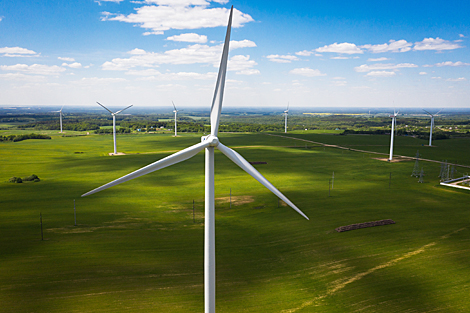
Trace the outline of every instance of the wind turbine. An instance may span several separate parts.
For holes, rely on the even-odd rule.
[[[432,114],[429,112],[423,109],[427,114],[431,116],[431,122],[430,131],[429,146],[432,146],[432,135],[434,124],[434,116],[438,116],[436,115],[442,111],[442,109],[437,112],[438,113]]]
[[[223,98],[228,57],[231,27],[233,11],[233,5],[230,13],[220,66],[210,113],[211,133],[201,138],[201,142],[164,158],[84,194],[82,197],[86,196],[141,176],[183,161],[195,156],[199,152],[205,149],[205,216],[204,257],[204,287],[205,309],[206,313],[215,313],[215,198],[214,177],[214,150],[217,148],[232,161],[281,199],[300,214],[307,219],[309,218],[266,179],[248,162],[239,154],[235,151],[221,143],[217,137]]]
[[[395,113],[395,111],[394,110],[394,114],[389,116],[392,118],[391,139],[390,146],[390,152],[389,161],[392,161],[393,155],[394,136],[394,127],[396,124],[396,118],[399,112],[399,111]]]
[[[96,103],[105,109],[109,112],[110,112],[113,118],[113,132],[114,148],[114,152],[115,156],[117,154],[116,139],[116,115],[117,115],[123,111],[133,106],[134,105],[131,105],[123,109],[113,113],[112,111],[111,111],[103,105],[100,103],[98,102]]]
[[[287,133],[287,120],[289,109],[289,101],[287,107],[288,108],[284,111],[285,119],[285,133]]]
[[[174,107],[174,111],[173,111],[175,114],[175,138],[177,135],[177,112],[181,111],[179,110],[177,110],[175,105],[173,101],[172,102],[172,103]]]
[[[62,113],[63,105],[62,108],[58,111],[51,111],[54,112],[59,112],[60,114],[60,133],[63,133],[62,122]]]

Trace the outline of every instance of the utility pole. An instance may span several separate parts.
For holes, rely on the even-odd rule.
[[[43,232],[42,217],[42,213],[40,213],[40,219],[41,233],[41,241],[43,241]]]

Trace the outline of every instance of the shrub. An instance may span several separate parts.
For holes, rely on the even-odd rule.
[[[23,179],[19,177],[11,177],[9,180],[9,182],[14,183],[22,183],[23,181],[28,182],[28,181],[39,182],[40,180],[38,176],[34,174],[31,174],[33,175],[23,178]]]
[[[33,174],[32,175],[27,177],[23,178],[23,181],[39,181],[39,177],[37,175]]]
[[[14,183],[22,183],[23,180],[19,177],[11,177],[9,180],[9,182]]]

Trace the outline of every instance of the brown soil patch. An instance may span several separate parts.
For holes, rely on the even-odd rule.
[[[116,154],[112,153],[109,153],[109,156],[113,156],[126,155],[125,153],[121,152],[117,152]]]
[[[381,161],[384,161],[393,163],[405,161],[410,161],[410,159],[403,158],[398,157],[394,158],[390,162],[388,158],[371,158],[373,159]]]
[[[254,202],[254,197],[252,196],[232,196],[231,199],[232,205],[241,205],[250,203]],[[215,199],[216,203],[216,204],[220,204],[229,203],[230,201],[230,197],[221,197]]]

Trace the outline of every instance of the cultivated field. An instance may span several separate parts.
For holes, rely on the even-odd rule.
[[[254,166],[310,217],[310,222],[278,201],[275,196],[221,154],[216,152],[216,200],[217,312],[470,312],[470,229],[469,192],[438,186],[439,163],[421,162],[426,175],[423,183],[410,176],[414,165],[412,160],[392,164],[373,159],[376,155],[328,147],[264,134],[223,134],[219,136],[225,145],[233,147],[249,161],[268,162]],[[115,157],[106,156],[112,149],[112,136],[63,137],[54,135],[52,140],[33,140],[0,143],[0,187],[1,193],[0,224],[0,312],[203,312],[204,153],[187,161],[81,199],[81,194],[199,141],[201,135],[118,135],[118,150],[128,155]],[[412,138],[397,137],[395,153],[414,157],[417,149],[427,159],[444,160],[470,166],[468,140],[456,139],[436,141],[436,147],[425,147],[426,141]],[[298,131],[287,136],[359,149],[388,153],[389,136],[341,136]],[[392,218],[397,224],[337,233],[335,227]],[[16,184],[6,182],[13,176],[25,177],[33,174],[39,175],[41,182]],[[43,216],[44,241],[41,241],[39,213]],[[329,181],[334,170],[334,187],[329,196]],[[77,226],[74,226],[73,202],[76,198]],[[232,206],[230,210],[228,200],[230,187],[232,191]],[[461,167],[456,170],[463,174],[469,169]],[[192,204],[194,199],[195,203],[194,222]]]

